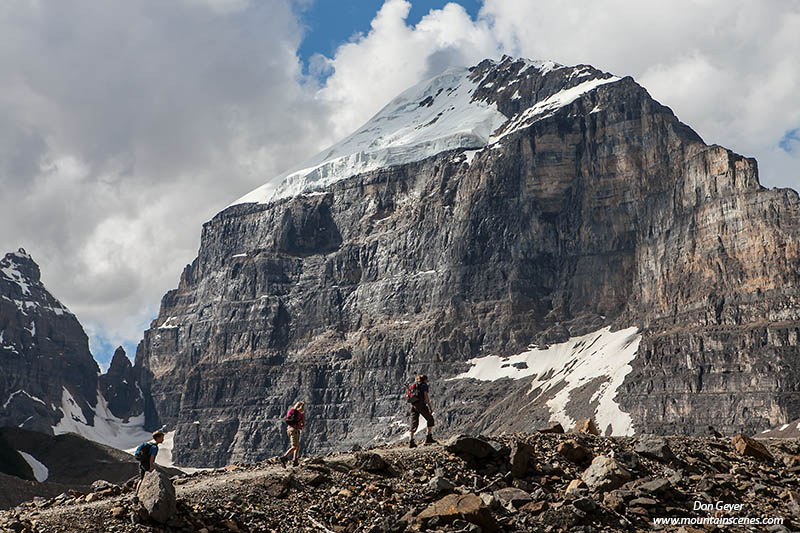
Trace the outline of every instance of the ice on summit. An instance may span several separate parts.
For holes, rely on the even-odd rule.
[[[394,99],[354,133],[320,153],[305,163],[277,177],[230,204],[266,203],[315,191],[352,176],[382,168],[419,161],[444,151],[459,149],[476,150],[495,144],[507,135],[529,126],[532,122],[552,113],[601,85],[618,81],[617,77],[590,79],[558,92],[511,117],[499,112],[496,103],[473,97],[477,89],[493,89],[494,82],[483,83],[469,68],[454,68],[408,89]],[[552,71],[569,68],[551,61],[524,60],[515,76],[522,76],[527,70],[535,70],[544,75]],[[593,71],[588,66],[575,67],[569,79],[575,80],[591,75]],[[518,78],[497,89],[501,91],[518,82]],[[520,99],[518,88],[511,99]],[[507,63],[501,62],[494,65],[501,67]]]
[[[422,160],[443,151],[460,148],[476,148],[485,146],[492,132],[508,119],[492,104],[473,100],[472,96],[480,81],[470,79],[472,73],[467,68],[449,69],[443,74],[408,89],[394,99],[356,132],[316,156],[299,168],[278,177],[275,181],[282,180],[276,189],[270,184],[255,190],[233,203],[266,202],[292,196],[323,187],[351,176],[380,168]]]

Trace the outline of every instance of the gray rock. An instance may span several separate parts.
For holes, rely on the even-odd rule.
[[[485,439],[466,435],[458,435],[451,438],[444,442],[444,446],[447,451],[456,454],[464,455],[478,459],[483,459],[492,456],[495,450],[493,446]]]
[[[597,503],[590,497],[587,496],[576,499],[572,502],[572,506],[586,513],[591,513],[597,509]]]
[[[662,478],[658,478],[646,482],[639,485],[638,488],[644,492],[652,494],[661,494],[667,492],[669,492],[672,488],[669,480]]]
[[[162,524],[167,524],[171,518],[175,515],[177,508],[177,504],[175,490],[171,481],[167,475],[157,470],[154,470],[146,473],[137,492],[140,504],[143,508],[149,518]]]
[[[583,474],[582,479],[592,491],[600,493],[606,492],[620,487],[632,478],[631,474],[620,464],[612,458],[604,456],[599,456],[594,459],[589,467]]]
[[[356,452],[354,455],[355,459],[354,462],[355,468],[370,472],[383,472],[391,470],[390,465],[378,454],[371,452]]]
[[[546,433],[563,434],[564,430],[560,423],[555,423],[550,425],[542,427],[537,430],[539,433],[543,433],[548,434]]]
[[[636,453],[648,458],[664,462],[672,461],[675,457],[666,439],[659,437],[649,436],[638,439],[634,449],[635,449]]]
[[[532,500],[531,495],[525,491],[514,487],[509,487],[500,489],[493,492],[493,496],[504,506],[513,506],[514,508],[518,508]]]
[[[433,476],[427,484],[428,489],[437,492],[451,491],[456,487],[452,482],[445,478],[440,476]]]
[[[529,464],[534,450],[531,446],[523,442],[518,441],[514,441],[511,446],[510,451],[509,460],[511,468],[511,475],[516,478],[521,478],[525,476],[528,470]]]

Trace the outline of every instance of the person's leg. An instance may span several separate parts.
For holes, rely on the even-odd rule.
[[[432,431],[434,424],[434,419],[432,414],[426,405],[421,410],[421,415],[425,418],[427,426],[426,429],[426,437],[425,444],[431,444],[435,442],[432,436]]]
[[[294,434],[295,436],[294,446],[295,448],[293,456],[293,461],[295,465],[297,465],[299,456],[300,440],[300,430],[295,430]]]
[[[409,447],[415,447],[414,436],[419,424],[419,418],[420,412],[416,409],[413,403],[410,408],[410,436]]]

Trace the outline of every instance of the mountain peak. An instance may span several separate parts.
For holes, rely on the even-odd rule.
[[[23,248],[19,248],[17,252],[11,252],[6,254],[0,262],[0,279],[4,278],[15,283],[20,286],[23,294],[30,294],[29,286],[32,284],[39,284],[41,275],[39,267],[32,258]]]
[[[470,68],[451,68],[402,92],[354,133],[302,164],[272,180],[231,204],[266,203],[314,191],[355,175],[383,168],[422,160],[444,151],[482,149],[573,102],[578,98],[604,84],[616,82],[619,78],[586,65],[567,67],[551,61],[536,61],[505,56],[499,61],[488,59]]]

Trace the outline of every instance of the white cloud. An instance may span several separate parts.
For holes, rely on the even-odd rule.
[[[331,105],[335,137],[340,138],[351,133],[386,104],[393,97],[418,82],[434,75],[448,67],[471,65],[487,57],[499,57],[498,44],[485,21],[473,22],[461,5],[450,3],[440,10],[432,10],[412,28],[405,22],[412,4],[405,0],[387,0],[372,22],[370,32],[351,42],[340,46],[328,64],[334,70],[319,94],[320,98]]]
[[[135,344],[157,310],[162,293],[175,286],[184,265],[195,257],[202,224],[232,200],[317,148],[318,140],[328,129],[322,105],[314,100],[313,85],[305,84],[295,52],[303,35],[290,5],[282,0],[254,3],[232,0],[166,3],[157,1],[87,3],[67,0],[53,3],[6,2],[0,6],[0,130],[0,250],[9,251],[24,246],[41,265],[45,284],[74,312],[91,333]]]

